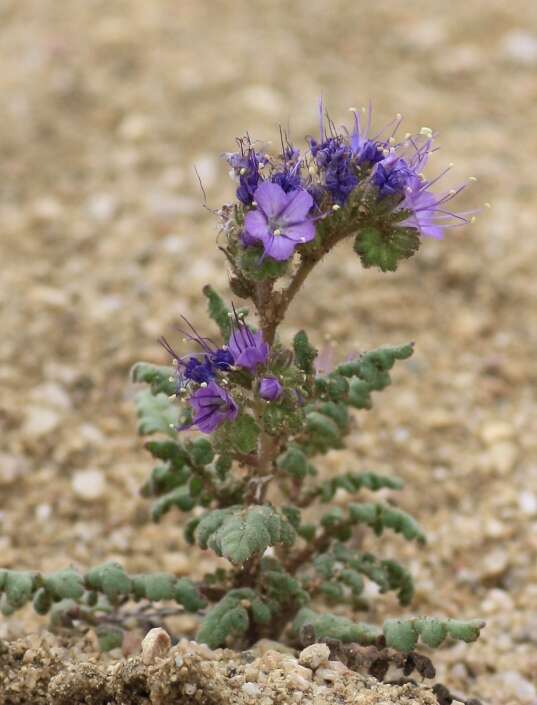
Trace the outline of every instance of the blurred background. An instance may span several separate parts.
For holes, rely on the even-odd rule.
[[[283,336],[305,325],[318,345],[332,335],[340,353],[416,340],[416,356],[394,372],[395,384],[378,399],[373,412],[360,416],[350,452],[329,455],[326,467],[394,472],[407,481],[401,506],[417,515],[431,539],[428,549],[403,547],[395,538],[382,543],[391,554],[405,557],[418,581],[415,612],[485,618],[489,625],[478,645],[446,647],[435,659],[440,675],[454,689],[498,702],[536,703],[537,659],[537,236],[537,4],[532,0],[452,0],[448,3],[414,0],[249,0],[72,0],[2,0],[0,14],[0,561],[4,567],[51,569],[117,558],[130,570],[165,569],[188,575],[191,561],[173,516],[155,528],[137,491],[151,465],[136,434],[128,370],[139,358],[161,363],[165,359],[155,339],[163,333],[172,339],[178,314],[185,314],[201,328],[208,324],[200,289],[207,280],[229,295],[225,265],[215,246],[216,221],[203,207],[194,165],[201,175],[211,208],[233,199],[233,187],[220,154],[234,148],[234,137],[247,131],[256,138],[278,140],[278,124],[286,126],[297,143],[317,129],[317,103],[321,93],[336,123],[349,122],[348,107],[372,103],[379,128],[401,111],[406,132],[429,126],[440,133],[441,148],[430,167],[435,173],[454,161],[454,180],[479,179],[458,205],[473,208],[491,202],[472,227],[451,231],[443,242],[425,241],[418,255],[389,276],[364,270],[344,246],[316,270],[291,311]],[[0,638],[34,628],[37,618],[27,614],[0,622]],[[370,620],[397,610],[388,597],[372,608]],[[197,572],[210,569],[210,558],[195,556]]]

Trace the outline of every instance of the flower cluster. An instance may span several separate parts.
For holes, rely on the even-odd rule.
[[[308,138],[307,147],[302,153],[282,137],[282,149],[279,155],[271,156],[254,147],[250,140],[239,140],[240,151],[225,155],[237,182],[238,211],[228,210],[227,217],[236,218],[237,227],[224,229],[238,234],[238,246],[245,249],[256,248],[261,252],[260,262],[266,257],[280,262],[290,260],[297,249],[306,247],[323,234],[323,225],[340,210],[345,209],[355,220],[356,233],[364,224],[357,215],[379,221],[381,230],[411,229],[418,236],[442,238],[446,228],[469,222],[469,214],[450,211],[447,205],[466,185],[438,194],[432,188],[449,168],[432,180],[427,180],[423,173],[429,157],[436,149],[432,132],[424,127],[415,135],[407,134],[399,141],[396,136],[401,123],[400,116],[378,133],[371,136],[371,109],[365,127],[354,109],[354,127],[338,129],[325,114],[321,103],[320,139]]]
[[[226,421],[234,421],[239,413],[239,406],[224,386],[229,386],[229,372],[241,370],[252,376],[260,375],[258,382],[258,396],[265,401],[275,401],[281,394],[283,388],[277,378],[261,374],[266,367],[270,353],[270,347],[264,340],[261,332],[251,330],[234,308],[232,316],[232,329],[227,345],[219,347],[210,339],[200,335],[188,321],[184,319],[191,332],[180,329],[186,341],[195,343],[201,350],[182,356],[178,355],[165,338],[160,339],[161,344],[171,356],[176,372],[176,397],[189,389],[192,393],[188,400],[193,413],[191,422],[181,426],[177,430],[185,430],[194,426],[204,433],[211,433]]]

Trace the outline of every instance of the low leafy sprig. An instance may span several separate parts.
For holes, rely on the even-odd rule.
[[[167,575],[127,576],[117,564],[104,565],[82,576],[72,570],[50,576],[1,571],[2,608],[6,614],[31,600],[40,614],[65,600],[104,615],[131,600],[173,600],[187,610],[201,614],[197,639],[211,646],[249,646],[262,636],[302,643],[313,638],[391,647],[408,654],[420,643],[436,648],[448,637],[470,642],[477,638],[483,622],[417,617],[372,625],[351,616],[367,609],[368,582],[380,593],[392,593],[403,607],[411,603],[414,593],[413,576],[398,560],[382,558],[362,548],[363,532],[370,528],[377,537],[390,530],[404,540],[424,545],[427,538],[417,522],[396,504],[394,493],[403,487],[400,479],[355,467],[328,478],[322,471],[322,455],[342,449],[355,428],[355,412],[371,409],[374,394],[390,385],[392,368],[412,356],[413,344],[385,347],[332,362],[328,351],[315,349],[305,331],[298,331],[290,342],[278,332],[288,308],[314,266],[338,244],[349,239],[363,266],[394,272],[401,261],[415,254],[425,237],[441,238],[446,228],[470,221],[469,215],[448,211],[448,204],[464,187],[438,194],[434,189],[441,175],[428,180],[422,173],[434,148],[434,135],[426,128],[398,139],[400,116],[376,136],[371,136],[370,112],[364,127],[356,110],[352,129],[337,129],[321,108],[320,139],[309,138],[302,153],[282,134],[280,154],[270,154],[247,138],[238,140],[238,151],[225,156],[237,185],[236,200],[218,210],[222,239],[221,246],[230,270],[230,285],[235,299],[249,300],[250,309],[226,303],[210,284],[203,291],[218,334],[201,333],[184,317],[180,329],[186,351],[162,338],[171,366],[138,363],[131,372],[134,382],[148,386],[136,398],[140,434],[151,437],[145,446],[157,463],[140,493],[153,500],[152,517],[157,522],[170,511],[188,514],[183,530],[188,543],[228,561],[198,582]],[[336,613],[323,611],[323,605],[336,608]]]

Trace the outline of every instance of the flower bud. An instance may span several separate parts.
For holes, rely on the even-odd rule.
[[[282,386],[278,380],[272,377],[266,377],[261,380],[259,387],[259,393],[260,397],[268,401],[274,401],[279,398],[283,390]]]

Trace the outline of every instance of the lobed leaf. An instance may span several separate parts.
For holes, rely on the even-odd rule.
[[[134,383],[145,383],[150,385],[151,394],[155,395],[162,393],[168,396],[175,394],[176,390],[175,373],[174,368],[166,366],[157,366],[149,363],[139,362],[132,367],[131,376]]]
[[[155,433],[162,433],[173,437],[177,434],[175,428],[178,422],[178,410],[174,408],[165,394],[158,394],[155,396],[148,391],[144,391],[137,394],[135,400],[138,418],[138,431],[140,435],[149,435]]]

